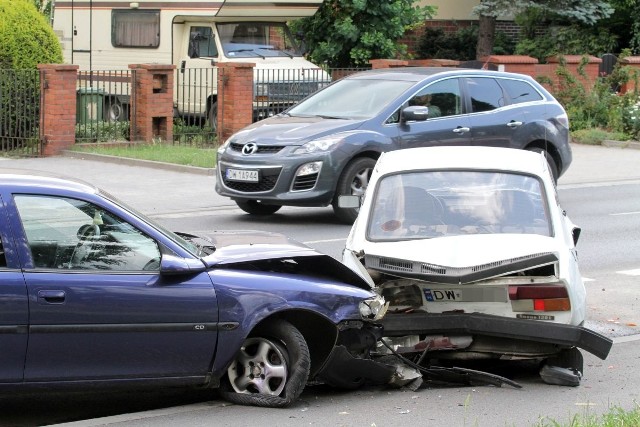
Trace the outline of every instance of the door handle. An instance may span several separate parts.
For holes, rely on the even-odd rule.
[[[453,130],[454,133],[462,134],[470,131],[470,128],[468,127],[462,127],[460,126],[454,129]]]
[[[185,70],[186,66],[186,60],[182,60],[181,62],[180,69],[180,73],[183,74]]]
[[[524,124],[520,121],[515,121],[513,120],[508,123],[507,122],[507,127],[514,128],[518,127]]]
[[[44,300],[44,302],[54,304],[62,304],[65,300],[65,296],[66,296],[64,291],[56,290],[39,290],[37,296],[38,294],[38,300]]]

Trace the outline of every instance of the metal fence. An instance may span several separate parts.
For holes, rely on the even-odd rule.
[[[135,70],[109,70],[105,71],[79,71],[76,98],[76,127],[75,134],[77,143],[96,142],[125,142],[130,139],[131,127],[136,122],[130,118],[135,116],[131,101],[131,92],[132,84],[135,74]]]
[[[38,70],[0,70],[0,155],[11,156],[40,156],[42,146],[39,135],[40,121],[40,74]]]
[[[218,116],[217,97],[218,91],[223,89],[217,87],[218,72],[217,68],[203,68],[181,69],[176,70],[174,82],[174,121],[173,136],[175,144],[204,145],[212,145],[216,143]]]

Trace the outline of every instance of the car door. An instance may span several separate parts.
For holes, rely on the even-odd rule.
[[[399,147],[404,148],[409,148],[429,146],[456,145],[471,145],[470,123],[464,112],[464,107],[459,80],[455,78],[449,78],[432,83],[421,89],[406,102],[403,107],[417,105],[429,107],[429,117],[423,121],[399,122]]]
[[[23,376],[23,371],[27,346],[28,333],[28,304],[26,287],[17,256],[14,248],[7,216],[1,196],[0,197],[0,383],[22,382]]]
[[[19,214],[20,226],[24,232],[24,257],[29,260],[24,269],[30,308],[29,342],[24,375],[26,382],[147,378],[164,377],[189,377],[203,379],[212,361],[217,337],[216,327],[217,311],[215,295],[210,278],[206,273],[170,276],[160,275],[159,261],[167,246],[142,231],[144,224],[121,220],[121,216],[97,204],[82,199],[52,195],[15,194],[13,200]]]
[[[523,126],[526,120],[521,108],[516,105],[509,105],[509,99],[495,79],[488,77],[463,77],[465,91],[468,95],[468,107],[470,112],[469,116],[471,131],[471,137],[473,145],[504,147],[514,147],[514,142],[519,128]]]

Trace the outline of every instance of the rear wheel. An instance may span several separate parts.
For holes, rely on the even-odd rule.
[[[109,99],[105,102],[105,106],[104,117],[106,121],[124,121],[128,120],[128,104],[123,103],[114,97]]]
[[[543,153],[547,161],[554,183],[557,183],[559,173],[557,164],[549,153],[549,152],[542,148],[536,147],[532,147],[527,150],[538,153]]]
[[[258,200],[235,200],[238,207],[247,213],[254,215],[263,216],[270,215],[278,211],[282,206],[278,205],[274,205],[266,204]]]
[[[282,407],[287,406],[300,396],[306,384],[310,370],[310,357],[308,347],[304,338],[297,328],[285,321],[280,320],[257,329],[246,339],[229,367],[221,385],[221,396],[229,401],[237,404],[267,407]]]
[[[340,208],[337,203],[340,195],[352,195],[363,196],[368,185],[376,160],[368,157],[362,157],[351,161],[346,167],[341,176],[338,182],[337,188],[333,203],[334,212],[341,221],[347,223],[353,223],[358,215],[359,208]]]

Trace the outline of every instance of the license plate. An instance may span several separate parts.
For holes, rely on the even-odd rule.
[[[462,294],[461,290],[457,289],[436,290],[428,289],[424,289],[424,292],[426,300],[431,302],[452,301],[458,301],[462,300]]]
[[[259,182],[259,174],[257,170],[246,170],[230,169],[226,169],[226,179],[234,181],[255,182]]]

